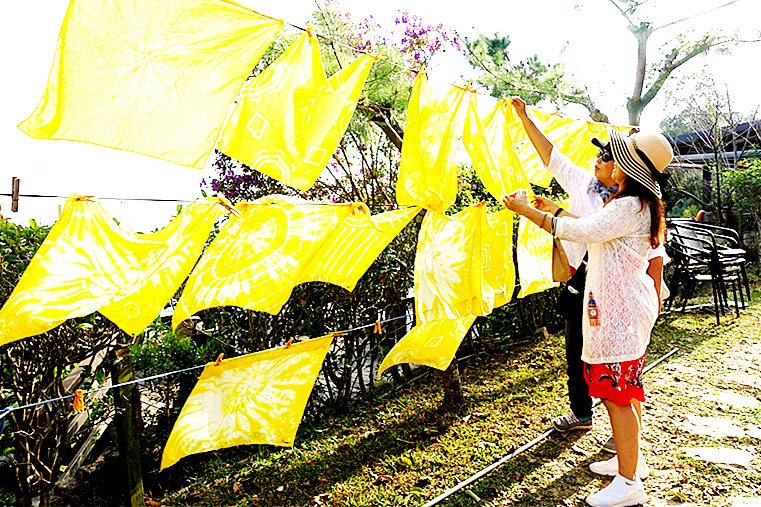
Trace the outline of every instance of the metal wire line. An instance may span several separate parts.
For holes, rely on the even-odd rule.
[[[208,363],[194,366],[178,370],[157,374],[152,376],[135,379],[118,384],[114,384],[85,391],[82,394],[89,394],[109,390],[113,388],[126,386],[138,383],[146,382],[191,371],[206,367]],[[7,407],[0,410],[0,421],[11,412],[19,410],[31,408],[73,398],[77,395],[73,393],[54,398],[39,401],[15,407]],[[355,331],[376,326],[378,323],[384,324],[408,317],[406,315],[399,316],[344,330],[340,330],[327,333],[339,337]]]

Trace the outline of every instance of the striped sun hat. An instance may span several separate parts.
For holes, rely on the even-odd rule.
[[[662,195],[660,186],[656,180],[673,158],[673,151],[667,139],[661,133],[645,132],[637,132],[626,136],[613,129],[609,129],[610,139],[609,148],[615,161],[623,172],[643,185],[660,199]]]

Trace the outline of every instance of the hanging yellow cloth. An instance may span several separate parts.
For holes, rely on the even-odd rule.
[[[64,19],[46,89],[37,109],[18,127],[33,138],[81,141],[136,152],[195,168],[203,168],[236,95],[263,53],[284,25],[282,21],[260,15],[229,0],[139,0],[121,1],[71,0]]]
[[[488,315],[492,310],[509,302],[514,291],[515,283],[515,267],[512,254],[513,222],[514,215],[512,211],[504,209],[497,212],[484,214],[481,234],[482,284],[481,311],[476,315]]]
[[[118,227],[97,201],[74,196],[68,199],[60,217],[35,255],[0,312],[0,345],[48,331],[68,319],[88,315],[98,310],[129,334],[138,334],[155,319],[186,277],[199,257],[216,218],[226,213],[220,199],[203,199],[190,204],[165,229],[149,234],[131,234]]]
[[[542,131],[558,150],[566,154],[575,165],[592,171],[598,148],[591,143],[591,139],[596,137],[604,141],[609,141],[608,127],[623,132],[628,132],[631,126],[619,126],[585,120],[574,119],[555,113],[548,113],[529,106],[530,114],[538,128]],[[544,187],[548,187],[553,177],[546,169],[539,156],[529,139],[513,108],[509,107],[506,111],[508,119],[507,129],[513,141],[515,150],[522,166],[531,183]]]
[[[475,170],[485,187],[496,200],[501,203],[504,197],[518,189],[523,189],[531,194],[532,190],[513,145],[508,125],[513,108],[510,102],[505,99],[497,102],[492,112],[482,121],[478,112],[477,97],[472,97],[468,109],[463,137],[464,144],[470,156]]]
[[[315,204],[281,196],[269,196],[250,203],[239,203],[240,217],[232,216],[208,248],[189,278],[173,316],[173,327],[198,311],[212,307],[232,305],[273,314],[277,314],[288,299],[295,285],[307,281],[328,281],[352,290],[360,277],[385,247],[419,210],[415,209],[392,211],[379,218],[370,216],[366,206],[360,203],[338,204]],[[360,224],[364,225],[362,231],[355,228]]]
[[[424,323],[436,320],[458,318],[477,313],[474,309],[481,308],[481,221],[485,212],[484,205],[470,207],[452,216],[431,212],[426,213],[419,233],[414,272],[414,288],[417,323]]]
[[[263,444],[283,446],[292,446],[309,397],[326,354],[331,345],[333,334],[296,344],[224,360],[221,364],[211,363],[207,364],[196,385],[185,403],[169,437],[162,456],[161,469],[167,468],[187,455],[239,445]]]
[[[385,370],[393,366],[404,363],[410,363],[424,365],[441,370],[445,370],[451,362],[460,344],[470,328],[476,317],[470,316],[464,318],[439,320],[423,324],[418,324],[398,342],[385,357],[380,366],[377,376],[379,378]]]
[[[417,322],[413,329],[402,338],[387,355],[381,365],[378,377],[389,367],[406,362],[426,365],[443,370],[449,365],[459,345],[477,316],[489,314],[493,309],[508,302],[514,290],[515,270],[512,259],[512,240],[513,214],[509,209],[487,214],[483,205],[474,205],[451,217],[429,212],[424,219],[419,237],[415,268],[415,298]]]
[[[457,174],[455,161],[456,143],[462,129],[461,122],[460,106],[467,91],[463,88],[453,87],[443,100],[438,99],[430,88],[425,73],[420,72],[414,83],[409,103],[396,191],[397,202],[402,206],[418,206],[443,213],[454,203],[457,192]]]
[[[326,240],[319,253],[311,258],[305,267],[298,283],[313,281],[328,282],[342,287],[352,292],[358,281],[385,248],[420,211],[418,207],[403,208],[374,215],[370,215],[366,207],[362,206],[358,211],[342,220],[339,226]]]
[[[519,298],[557,286],[559,284],[552,280],[552,235],[524,217],[520,217],[517,247],[517,259],[520,284],[521,288],[518,295]],[[559,201],[559,205],[567,209],[568,201]]]
[[[520,286],[519,298],[542,291],[558,285],[552,278],[552,236],[529,220],[522,216],[519,225],[517,249],[517,257]]]
[[[301,36],[272,64],[245,85],[222,135],[219,150],[251,167],[292,187],[302,190],[310,188],[328,163],[349,123],[366,79],[374,60],[371,56],[363,55],[328,79],[324,71],[317,38],[308,30]]]

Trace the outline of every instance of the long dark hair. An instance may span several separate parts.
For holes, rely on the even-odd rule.
[[[650,232],[650,243],[653,249],[659,246],[665,230],[665,206],[663,200],[659,198],[643,185],[633,178],[626,174],[626,178],[618,190],[607,202],[617,198],[630,196],[639,197],[641,204],[640,211],[644,210],[645,206],[649,208],[651,217]]]

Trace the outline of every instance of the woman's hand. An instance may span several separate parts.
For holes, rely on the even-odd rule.
[[[554,215],[554,214],[560,207],[548,198],[542,196],[536,195],[533,202],[534,207],[539,211],[548,212]]]
[[[504,197],[503,200],[504,205],[509,209],[519,214],[524,215],[526,211],[532,209],[526,194],[524,190],[523,192],[514,192]]]
[[[526,103],[520,97],[514,96],[509,99],[512,105],[519,117],[524,117],[527,115],[526,110]]]

